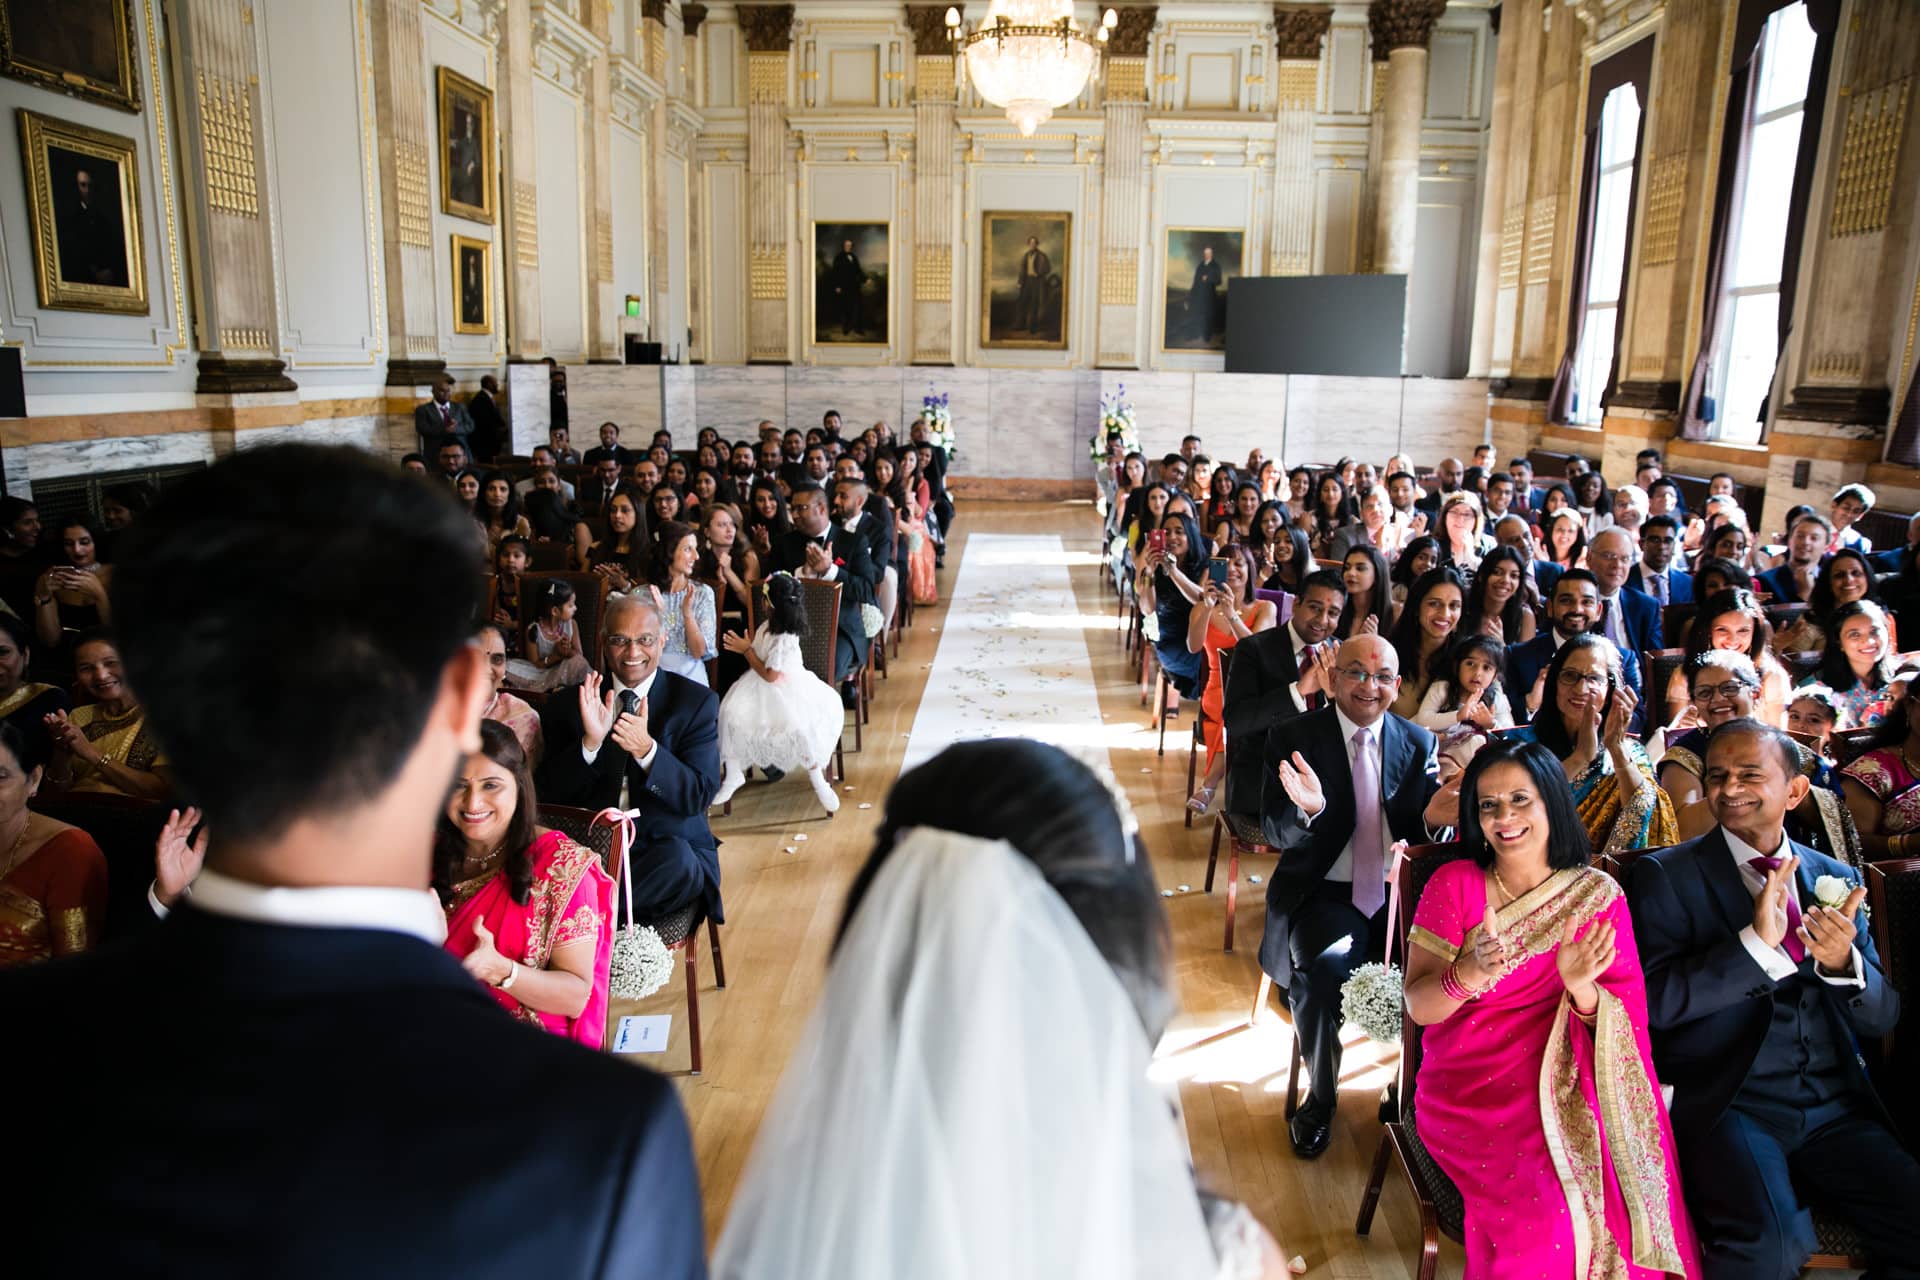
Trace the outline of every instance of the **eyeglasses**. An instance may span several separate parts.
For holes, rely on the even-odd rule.
[[[1604,689],[1609,681],[1605,673],[1582,673],[1564,670],[1558,675],[1558,685],[1565,689],[1572,689],[1584,686],[1597,689]]]
[[[1728,699],[1736,698],[1744,691],[1751,691],[1756,687],[1743,681],[1734,680],[1717,685],[1702,686],[1695,688],[1693,695],[1694,701],[1706,701],[1716,696]]]
[[[1380,689],[1391,688],[1399,679],[1396,672],[1369,672],[1357,667],[1339,668],[1338,675],[1363,687],[1369,683]]]
[[[1619,564],[1630,563],[1631,557],[1627,553],[1607,552],[1599,552],[1589,549],[1588,554],[1589,560],[1605,564]]]

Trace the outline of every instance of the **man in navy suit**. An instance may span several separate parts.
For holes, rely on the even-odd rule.
[[[553,1276],[704,1276],[702,1213],[686,1123],[674,1089],[656,1075],[524,1024],[444,949],[445,911],[429,888],[434,834],[459,763],[479,746],[481,715],[494,693],[484,654],[469,642],[482,595],[470,517],[445,494],[358,450],[286,444],[242,451],[175,484],[117,548],[113,606],[127,673],[166,749],[181,797],[205,813],[205,863],[184,902],[147,932],[70,959],[0,973],[0,1005],[18,1028],[5,1057],[14,1106],[8,1137],[33,1155],[34,1175],[13,1182],[4,1210],[9,1274],[186,1274],[219,1277],[480,1275],[530,1271]]]
[[[1262,819],[1267,842],[1283,851],[1267,889],[1266,927],[1260,950],[1261,968],[1286,991],[1311,1081],[1311,1095],[1289,1124],[1295,1154],[1311,1160],[1326,1151],[1335,1107],[1341,1057],[1340,988],[1356,967],[1385,953],[1386,882],[1391,841],[1428,839],[1426,810],[1439,785],[1433,734],[1389,712],[1400,683],[1396,653],[1382,636],[1359,636],[1344,642],[1335,655],[1316,654],[1321,684],[1331,686],[1333,703],[1286,721],[1268,733]]]
[[[717,734],[718,697],[707,687],[656,666],[665,635],[662,620],[650,601],[631,594],[609,603],[603,611],[601,668],[576,689],[557,692],[548,702],[541,725],[547,748],[540,775],[541,796],[551,802],[593,808],[639,808],[632,857],[634,912],[638,919],[660,918],[697,901],[712,919],[722,922],[717,845],[705,817],[721,779]]]
[[[860,606],[874,604],[884,568],[873,560],[869,538],[855,529],[832,520],[827,495],[817,484],[805,483],[794,486],[789,510],[794,528],[773,542],[768,566],[800,577],[842,582],[834,679],[842,685],[843,701],[852,707],[851,680],[865,663],[871,642],[865,631]]]
[[[1548,694],[1539,684],[1547,666],[1564,642],[1582,633],[1598,632],[1602,610],[1594,573],[1577,568],[1565,571],[1557,580],[1548,609],[1549,626],[1529,641],[1507,646],[1505,681],[1508,697],[1516,722],[1530,721]],[[1622,676],[1639,700],[1634,717],[1635,730],[1643,719],[1645,700],[1637,664],[1626,660],[1623,654]]]
[[[1670,515],[1650,516],[1640,527],[1641,561],[1627,577],[1626,588],[1648,595],[1659,606],[1689,603],[1693,600],[1691,576],[1676,565],[1675,558],[1681,534],[1680,523]]]
[[[1313,652],[1334,636],[1348,596],[1339,572],[1320,569],[1303,580],[1298,599],[1287,623],[1249,636],[1234,648],[1223,696],[1223,720],[1228,752],[1226,810],[1234,814],[1258,815],[1262,801],[1266,741],[1273,728],[1325,702],[1328,691],[1320,689]]]
[[[1773,603],[1797,603],[1808,599],[1832,538],[1832,525],[1825,517],[1809,512],[1796,520],[1788,533],[1787,556],[1779,565],[1755,577],[1755,587],[1771,594]]]
[[[1589,544],[1586,561],[1598,584],[1603,615],[1596,630],[1614,642],[1626,662],[1637,667],[1643,653],[1662,647],[1661,610],[1652,597],[1625,585],[1636,558],[1635,540],[1626,530],[1610,527],[1596,535]]]
[[[1845,1220],[1865,1243],[1875,1277],[1920,1276],[1920,1164],[1903,1148],[1867,1075],[1858,1046],[1891,1033],[1899,1018],[1899,994],[1887,983],[1859,906],[1866,895],[1850,867],[1786,838],[1783,816],[1808,793],[1793,741],[1776,728],[1739,719],[1717,729],[1706,747],[1705,798],[1719,825],[1704,836],[1638,860],[1630,878],[1630,907],[1645,980],[1653,1050],[1659,1078],[1674,1089],[1671,1116],[1687,1198],[1711,1279],[1782,1280],[1796,1275],[1816,1244],[1808,1205]],[[1815,884],[1827,876],[1854,884],[1838,906],[1816,905]]]
[[[1513,458],[1508,465],[1508,471],[1514,487],[1512,509],[1527,514],[1538,512],[1545,496],[1545,489],[1534,485],[1532,464],[1525,456]]]

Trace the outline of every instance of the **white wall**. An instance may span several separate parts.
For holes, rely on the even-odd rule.
[[[641,300],[643,320],[650,298],[647,280],[646,248],[647,244],[646,142],[644,135],[616,123],[612,126],[610,136],[612,245],[613,249],[613,293],[620,315],[625,316],[625,299],[629,294]]]
[[[582,106],[579,98],[538,77],[533,88],[535,133],[537,138],[538,226],[542,328],[545,351],[563,361],[580,361],[586,358],[582,181]]]

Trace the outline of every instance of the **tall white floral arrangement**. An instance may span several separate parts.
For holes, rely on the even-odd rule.
[[[1139,450],[1138,434],[1132,405],[1126,398],[1125,384],[1117,384],[1114,392],[1101,398],[1101,428],[1090,440],[1090,457],[1096,462],[1105,461],[1107,436],[1118,431],[1125,453]]]
[[[957,442],[953,428],[950,407],[950,393],[936,391],[930,383],[927,392],[923,398],[920,416],[927,424],[929,440],[943,449],[951,462],[957,456]]]

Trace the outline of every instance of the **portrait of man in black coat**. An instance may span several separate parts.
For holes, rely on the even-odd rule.
[[[815,285],[813,341],[820,344],[884,344],[888,333],[888,228],[887,224],[823,223],[815,225]]]

